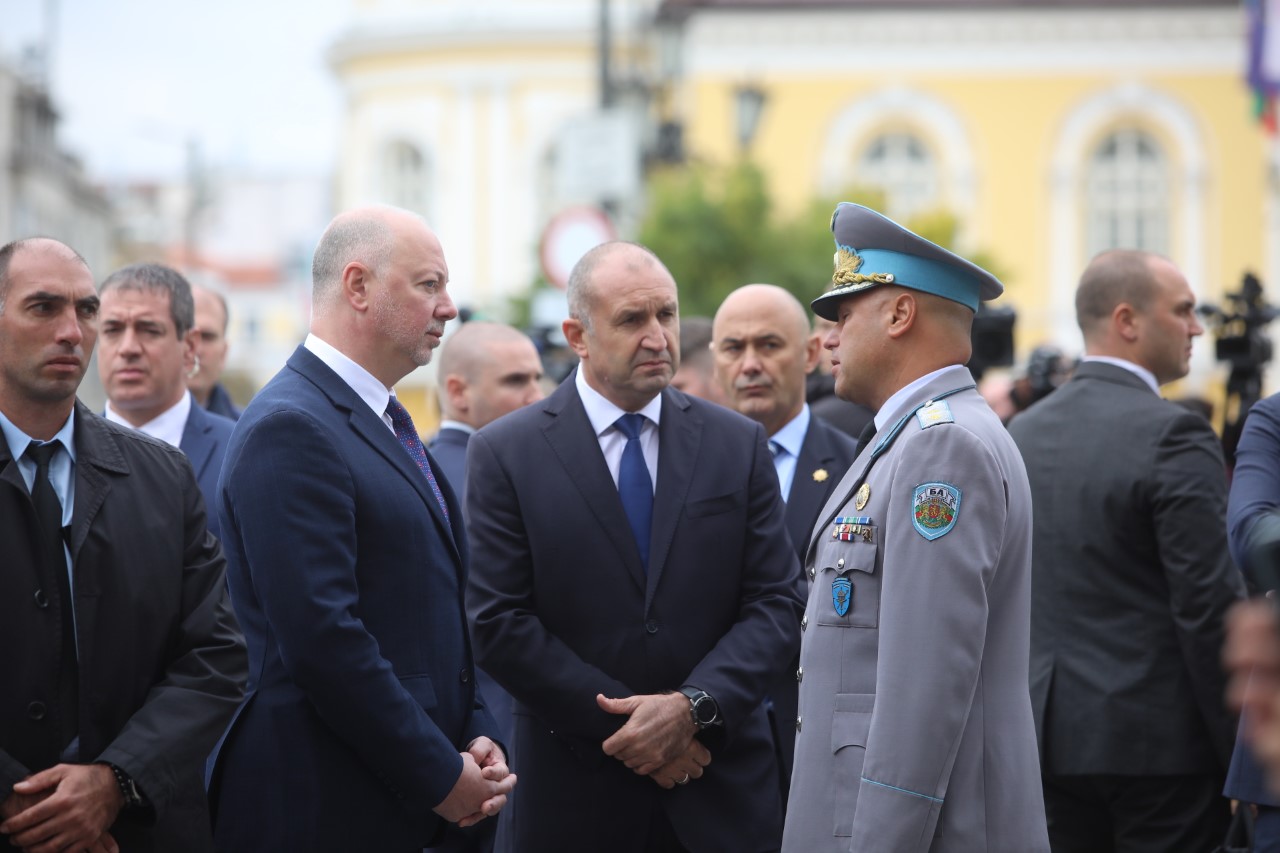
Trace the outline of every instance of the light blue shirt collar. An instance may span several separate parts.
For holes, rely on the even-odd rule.
[[[946,372],[955,370],[960,365],[948,365],[918,378],[892,395],[877,412],[874,418],[877,433],[882,432],[889,424],[890,419],[900,408],[917,395],[922,388]]]
[[[798,465],[798,460],[811,419],[809,407],[805,403],[800,413],[785,425],[768,440],[777,445],[783,450],[774,456],[774,466],[779,480],[780,490],[784,500],[789,500]]]
[[[1142,366],[1127,360],[1115,357],[1099,355],[1086,355],[1081,358],[1081,363],[1092,362],[1097,362],[1109,364],[1126,370],[1137,376],[1145,382],[1158,397],[1160,394],[1159,385],[1154,374]]]
[[[806,402],[797,415],[768,439],[783,448],[793,458],[798,458],[811,420],[811,415],[809,407]]]
[[[60,442],[65,453],[56,454],[50,464],[50,479],[63,509],[63,527],[71,523],[74,499],[74,466],[76,455],[74,439],[75,425],[75,412],[74,407],[67,420],[51,440]],[[34,461],[23,457],[28,447],[35,440],[16,426],[0,411],[0,429],[30,493],[34,481],[36,466]]]
[[[334,371],[370,408],[378,418],[394,431],[386,411],[391,395],[390,390],[367,370],[330,344],[318,337],[313,333],[309,333],[302,345]]]

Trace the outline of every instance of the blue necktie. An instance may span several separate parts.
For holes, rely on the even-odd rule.
[[[621,458],[618,476],[618,488],[622,503],[639,550],[642,565],[647,573],[648,565],[653,508],[653,485],[640,442],[641,431],[645,420],[644,416],[634,413],[622,415],[613,425],[628,439]]]
[[[435,478],[423,445],[408,412],[395,397],[389,397],[386,413],[390,416],[397,439],[425,476],[435,497],[438,501],[447,522],[449,519],[449,511],[444,497]]]

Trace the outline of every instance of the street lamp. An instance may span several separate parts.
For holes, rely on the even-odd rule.
[[[737,86],[735,93],[737,137],[741,153],[746,156],[750,148],[751,143],[756,133],[766,98],[765,92],[757,86],[749,84]]]

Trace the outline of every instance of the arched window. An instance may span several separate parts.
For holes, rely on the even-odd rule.
[[[426,158],[417,146],[404,141],[394,141],[385,148],[382,167],[383,185],[381,195],[387,203],[427,216],[429,204],[430,167]]]
[[[878,135],[865,148],[858,160],[854,181],[859,185],[879,189],[884,191],[888,215],[896,219],[906,218],[940,204],[938,168],[931,151],[918,137],[909,132],[895,131]]]
[[[1089,160],[1086,181],[1086,228],[1088,257],[1112,248],[1138,249],[1168,255],[1169,249],[1170,181],[1167,158],[1158,142],[1148,132],[1135,128],[1124,128],[1106,135],[1094,150]]]

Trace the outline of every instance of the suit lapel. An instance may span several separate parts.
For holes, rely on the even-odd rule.
[[[571,374],[548,399],[544,410],[552,416],[543,429],[544,436],[561,465],[619,554],[623,566],[639,590],[645,588],[645,573],[616,485],[599,448],[599,443],[576,389],[575,374]],[[657,509],[655,505],[655,531],[657,527]],[[659,484],[662,481],[660,460]]]
[[[446,520],[425,476],[399,442],[394,433],[346,383],[314,354],[300,346],[289,360],[288,365],[318,386],[337,408],[347,412],[350,428],[390,463],[416,490],[459,562],[461,558],[451,526]],[[460,511],[453,499],[451,517],[457,517]]]
[[[816,416],[811,416],[797,463],[786,507],[786,525],[798,552],[807,544],[812,529],[812,525],[833,483],[830,477],[844,473],[831,470],[835,457],[825,434],[821,429]],[[820,470],[826,471],[827,477],[820,480],[815,478],[815,473]]]
[[[112,489],[113,475],[129,475],[129,469],[116,443],[116,438],[98,417],[78,402],[76,408],[75,440],[77,452],[75,470],[75,489],[70,546],[77,603],[82,602],[82,596],[96,597],[98,579],[95,574],[96,567],[80,567],[80,553],[91,527]]]
[[[209,436],[210,428],[207,417],[199,405],[193,400],[180,442],[180,448],[187,457],[195,472],[197,481],[201,479],[213,455],[214,443]]]
[[[663,391],[662,409],[659,427],[658,471],[651,536],[646,607],[651,600],[661,578],[679,519],[686,502],[702,433],[702,422],[691,410],[688,399],[678,392],[668,389]]]

